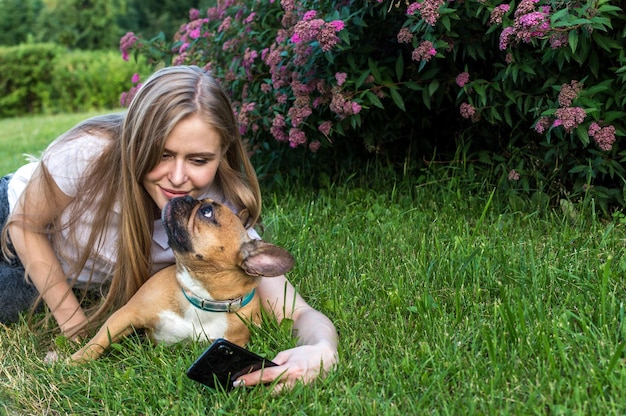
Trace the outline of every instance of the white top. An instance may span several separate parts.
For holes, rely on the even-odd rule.
[[[97,159],[108,140],[91,134],[65,144],[61,152],[60,145],[48,150],[45,156],[46,167],[62,192],[76,201],[81,201],[78,185],[83,173],[88,169],[92,161]],[[113,206],[111,219],[107,229],[97,258],[90,258],[78,278],[79,282],[102,282],[110,279],[117,256],[116,238],[119,234],[120,206],[118,201]],[[71,236],[68,229],[63,229],[54,243],[57,255],[66,274],[69,274],[70,267],[63,259],[76,259],[87,241],[93,220],[89,215],[84,215],[76,224],[77,235]],[[152,274],[165,267],[175,263],[174,255],[168,243],[168,238],[161,219],[155,220],[151,253],[152,267]],[[8,185],[8,201],[11,213],[33,173],[40,162],[32,162],[16,170]],[[235,208],[220,196],[209,192],[200,198],[211,198],[223,203],[235,212]],[[71,205],[61,213],[61,223],[66,223],[70,211]],[[261,239],[255,229],[249,228],[248,233],[252,239]]]

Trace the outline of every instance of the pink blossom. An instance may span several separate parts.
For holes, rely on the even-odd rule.
[[[567,34],[565,33],[555,33],[550,36],[550,45],[552,49],[557,49],[569,45],[569,39]]]
[[[415,3],[411,3],[407,8],[406,14],[411,16],[415,14],[419,10],[421,6],[419,2],[413,2]]]
[[[321,49],[326,52],[331,50],[338,42],[339,40],[335,33],[335,29],[330,25],[324,25],[318,34],[317,39],[319,42]]]
[[[247,25],[251,24],[255,19],[257,15],[256,12],[251,12],[243,21],[243,23]]]
[[[603,127],[594,122],[590,125],[589,130],[589,134],[594,140],[600,149],[607,152],[611,150],[614,143],[616,139],[615,134],[616,130],[614,126],[610,125]]]
[[[507,4],[501,4],[493,9],[490,15],[490,17],[489,24],[492,25],[496,24],[500,24],[502,23],[502,19],[505,14],[509,12],[510,8],[511,7]]]
[[[580,107],[567,107],[563,108],[556,109],[555,115],[557,119],[563,127],[567,133],[571,133],[577,126],[583,122],[586,116],[586,113],[584,109]]]
[[[305,13],[302,20],[311,20],[315,18],[317,14],[317,11],[314,10],[310,10]]]
[[[127,32],[120,40],[120,50],[122,54],[122,58],[126,61],[130,60],[129,59],[129,49],[133,47],[137,43],[138,39],[133,32]]]
[[[198,9],[192,8],[189,12],[189,20],[191,21],[196,20],[198,19],[200,15],[200,11]]]
[[[327,138],[329,136],[331,128],[332,128],[332,122],[330,121],[324,121],[318,126],[318,130],[324,134]]]
[[[459,74],[458,74],[456,78],[456,84],[460,87],[462,87],[469,82],[469,79],[470,77],[468,72],[463,72]]]
[[[515,29],[512,27],[507,27],[502,30],[502,31],[500,35],[499,46],[499,50],[503,50],[507,49],[510,43],[513,38],[515,33]]]
[[[412,60],[417,61],[424,61],[428,62],[432,57],[436,55],[436,50],[433,45],[431,41],[423,41],[412,53]]]
[[[466,102],[465,102],[460,105],[460,113],[463,118],[468,119],[472,118],[474,117],[476,112],[474,107],[468,103]]]
[[[335,20],[333,21],[332,21],[328,24],[336,31],[334,32],[338,32],[344,29],[345,25],[345,23],[341,20]]]
[[[535,125],[535,128],[534,128],[537,133],[542,134],[550,127],[550,119],[545,116],[541,116]]]
[[[412,40],[414,36],[407,27],[403,27],[405,28],[401,28],[397,35],[397,39],[399,43],[411,43]]]
[[[137,84],[140,80],[140,77],[138,73],[134,73],[132,77],[131,81],[133,84]]]
[[[219,33],[226,31],[229,29],[232,23],[232,17],[228,16],[222,21],[222,22],[218,28],[217,31]]]
[[[509,172],[508,177],[509,181],[519,181],[520,177],[520,174],[514,169],[513,169]]]
[[[601,129],[600,125],[598,123],[594,122],[592,122],[589,127],[588,132],[588,133],[590,137],[594,137],[596,133],[598,133]]]
[[[284,11],[294,11],[295,9],[295,0],[281,0],[280,3]]]
[[[286,125],[285,120],[283,115],[277,114],[272,122],[272,127],[270,128],[270,132],[276,140],[280,142],[289,140],[285,133],[284,128]]]
[[[316,153],[319,149],[321,146],[321,142],[317,140],[316,141],[310,142],[309,145],[309,150],[314,153]]]
[[[558,97],[559,105],[563,107],[569,107],[574,100],[575,100],[582,89],[584,85],[575,80],[571,80],[570,84],[564,84],[561,86],[561,90]]]
[[[196,28],[189,32],[189,37],[192,39],[197,39],[200,37],[201,33],[199,28]]]
[[[303,131],[297,128],[291,128],[289,131],[289,141],[290,147],[295,148],[307,142],[306,134]]]
[[[354,102],[352,102],[351,105],[352,106],[351,110],[352,114],[356,114],[360,113],[360,112],[362,108],[358,103]]]
[[[439,8],[444,4],[444,0],[424,0],[421,4],[420,11],[421,16],[430,26],[434,26],[438,20],[440,16],[439,12]]]
[[[341,86],[345,83],[347,76],[347,74],[342,72],[339,72],[335,74],[335,77],[337,81],[337,85],[340,86]]]

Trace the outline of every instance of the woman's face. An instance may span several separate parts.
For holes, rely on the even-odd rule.
[[[221,159],[221,139],[217,131],[206,123],[196,114],[179,122],[166,139],[164,153],[161,160],[157,166],[145,175],[143,182],[145,188],[155,202],[159,209],[163,209],[166,204],[170,199],[187,195],[197,199],[207,192],[214,180]]]

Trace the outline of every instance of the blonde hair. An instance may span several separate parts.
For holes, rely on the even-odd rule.
[[[95,221],[86,250],[74,261],[73,274],[78,275],[90,257],[97,256],[100,239],[109,221],[109,214],[119,197],[121,213],[119,235],[117,243],[117,261],[113,270],[108,292],[98,307],[90,314],[89,325],[96,326],[108,312],[125,304],[150,276],[153,225],[158,214],[156,205],[142,185],[143,177],[161,161],[166,139],[177,123],[193,115],[198,115],[221,135],[222,157],[214,181],[215,185],[235,208],[248,213],[248,228],[260,221],[261,205],[261,194],[256,174],[249,160],[239,133],[239,127],[228,96],[210,75],[196,66],[173,66],[158,70],[138,90],[125,114],[97,117],[83,122],[55,141],[51,146],[61,145],[68,140],[79,139],[86,132],[110,138],[110,143],[81,182],[81,200],[85,202],[74,208],[71,217],[76,218],[88,210],[95,210]],[[45,169],[45,152],[42,167],[48,182],[53,180]],[[72,224],[55,226],[56,231]],[[76,332],[85,329],[77,327]],[[93,201],[99,201],[95,207]]]

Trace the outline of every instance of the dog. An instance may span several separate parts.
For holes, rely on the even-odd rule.
[[[249,340],[250,334],[248,326],[251,321],[260,323],[260,302],[255,290],[261,278],[283,275],[293,268],[294,262],[292,255],[284,248],[259,240],[251,239],[243,225],[247,219],[246,213],[236,215],[226,206],[210,199],[196,200],[188,196],[171,199],[162,210],[162,218],[169,242],[176,259],[176,263],[158,272],[147,281],[126,304],[110,316],[92,339],[70,357],[75,362],[85,362],[99,358],[112,342],[118,341],[136,329],[144,329],[147,335],[156,343],[163,342],[169,344],[189,339],[209,342],[217,338],[224,338],[243,347]]]

